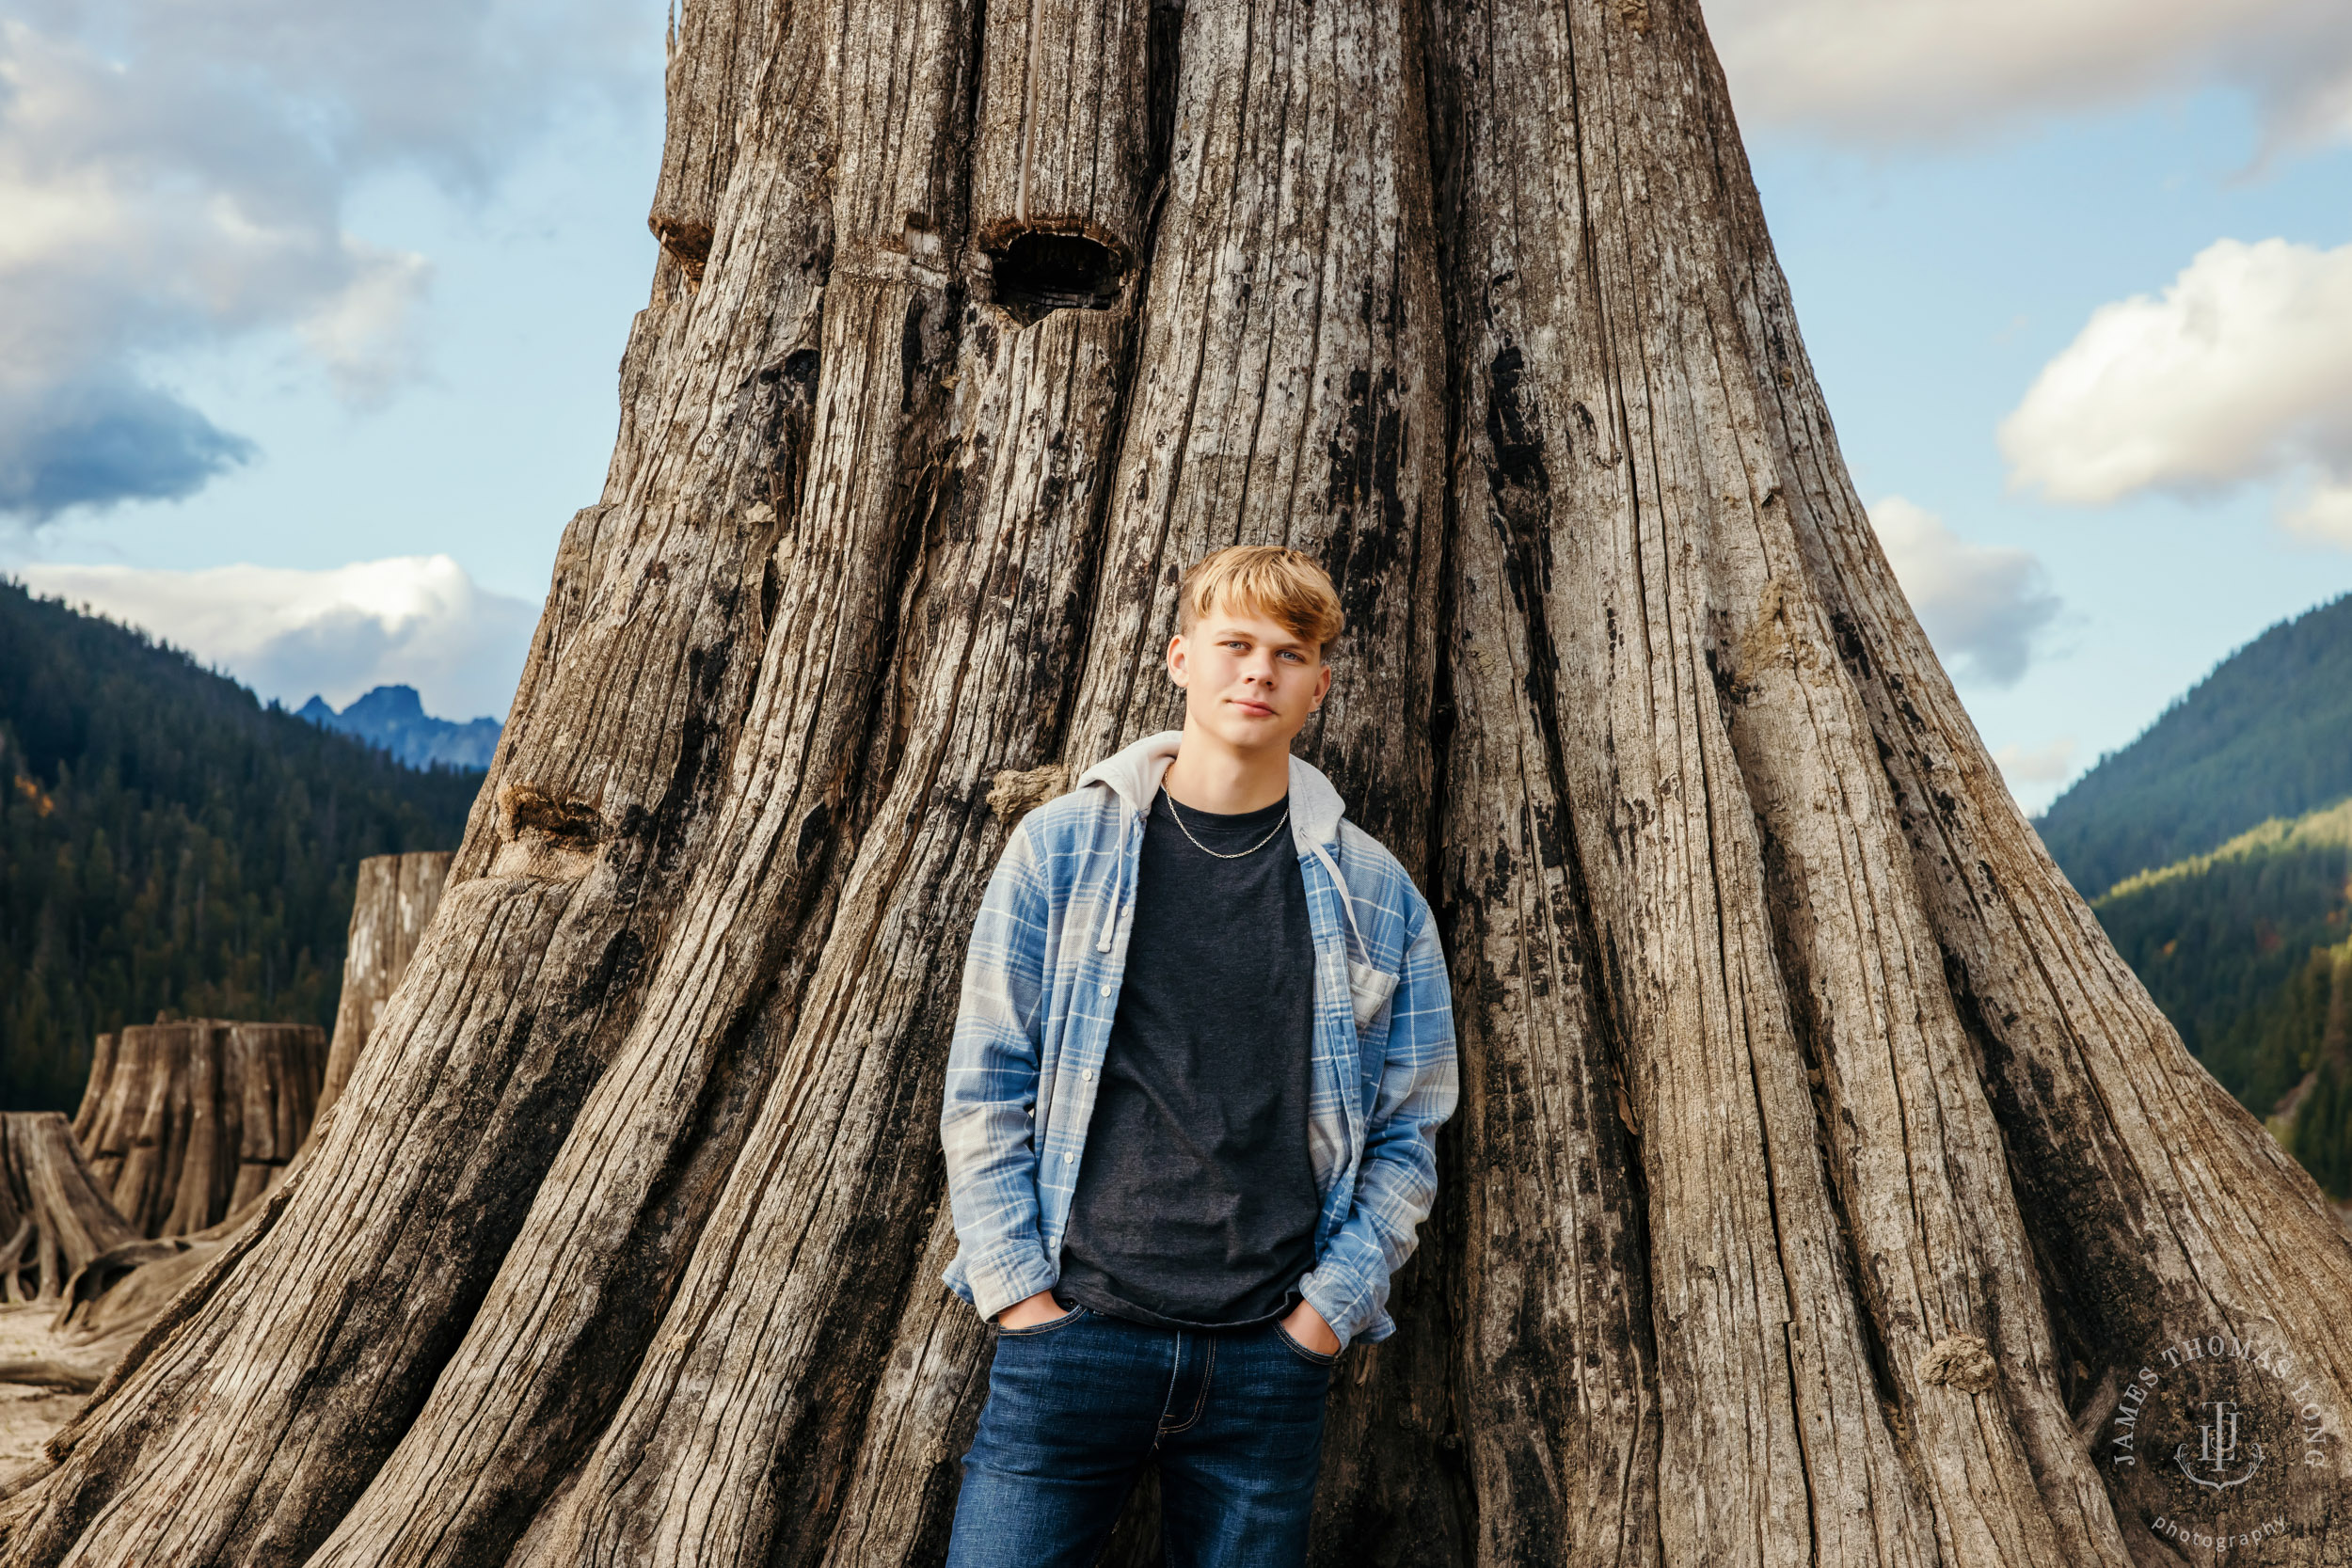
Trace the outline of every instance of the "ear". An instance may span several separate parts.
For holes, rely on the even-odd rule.
[[[1327,696],[1334,675],[1333,668],[1326,662],[1322,668],[1315,691],[1314,704],[1318,708]]]
[[[1167,664],[1172,679],[1179,688],[1186,688],[1188,676],[1188,653],[1185,638],[1181,633],[1171,637],[1167,651]]]

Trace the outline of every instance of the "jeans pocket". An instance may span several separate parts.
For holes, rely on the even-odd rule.
[[[1085,1315],[1088,1310],[1081,1303],[1071,1307],[1064,1314],[1042,1323],[1017,1329],[1008,1329],[998,1325],[995,1330],[998,1338],[1017,1338],[1041,1337],[1054,1333],[1067,1326]]]
[[[1334,1366],[1338,1357],[1338,1352],[1327,1354],[1308,1348],[1293,1337],[1278,1320],[1274,1326],[1279,1340],[1290,1351],[1314,1367],[1328,1370]]]

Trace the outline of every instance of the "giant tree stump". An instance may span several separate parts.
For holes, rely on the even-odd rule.
[[[1287,542],[1328,564],[1351,618],[1329,702],[1299,744],[1431,891],[1454,973],[1465,1091],[1424,1251],[1396,1279],[1397,1336],[1348,1349],[1334,1394],[1314,1551],[1324,1562],[1838,1567],[2150,1563],[2197,1497],[2112,1460],[2123,1415],[2172,1446],[2190,1347],[2262,1346],[2245,1390],[2279,1454],[2243,1517],[2284,1524],[2229,1560],[2318,1566],[2352,1554],[2340,1417],[2352,1389],[2352,1250],[2311,1182],[2188,1054],[2019,814],[1893,578],[1836,451],[1696,6],[1689,0],[695,0],[678,12],[653,290],[623,359],[619,442],[602,498],[572,521],[508,727],[436,917],[316,1148],[111,1376],[0,1519],[11,1564],[896,1568],[940,1560],[990,1349],[986,1329],[946,1291],[938,1098],[968,923],[1023,789],[1168,722],[1177,705],[1158,671],[1181,566],[1223,544]]]
[[[410,958],[438,905],[453,855],[436,851],[370,857],[359,863],[342,991],[316,1112],[323,1118],[348,1081],[382,1009],[404,976]]]
[[[72,1127],[123,1219],[142,1237],[183,1236],[206,1229],[260,1197],[278,1180],[309,1134],[315,1114],[326,1054],[326,1036],[314,1025],[194,1020],[132,1027],[98,1038],[89,1085]]]

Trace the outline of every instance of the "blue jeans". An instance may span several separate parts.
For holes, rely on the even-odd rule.
[[[1144,1327],[1076,1307],[1064,1316],[1025,1330],[998,1330],[989,1394],[964,1468],[947,1568],[1089,1568],[1106,1542],[1134,1481],[1155,1456],[1160,1471],[1166,1568],[1295,1568],[1303,1561],[1322,1444],[1325,1402],[1334,1360],[1301,1348],[1275,1324],[1216,1333]]]

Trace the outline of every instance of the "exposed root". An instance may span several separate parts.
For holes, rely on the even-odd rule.
[[[56,1301],[70,1279],[105,1251],[140,1238],[118,1212],[86,1161],[62,1113],[46,1112],[0,1115],[0,1226],[10,1239],[0,1249],[0,1284],[9,1304]]]

